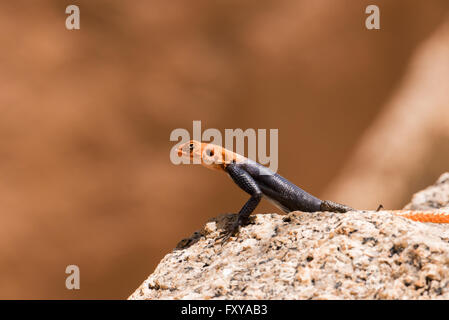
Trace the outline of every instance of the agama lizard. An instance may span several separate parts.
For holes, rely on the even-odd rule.
[[[227,173],[238,186],[251,196],[241,209],[236,220],[229,231],[222,236],[224,243],[231,236],[237,233],[239,227],[248,224],[250,215],[255,209],[264,196],[285,212],[297,211],[310,212],[327,211],[341,213],[353,211],[351,207],[327,200],[321,200],[308,193],[283,177],[264,166],[252,160],[219,146],[191,140],[178,148],[178,155],[192,159],[196,157],[200,160],[202,165],[210,169],[218,170]],[[390,212],[416,221],[442,223],[449,223],[449,212],[441,210],[429,211],[395,210],[387,210]]]

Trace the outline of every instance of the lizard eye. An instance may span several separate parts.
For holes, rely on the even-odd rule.
[[[210,149],[206,151],[207,156],[213,156],[214,155],[214,151]]]
[[[189,146],[190,152],[192,152],[194,148],[194,144],[192,142]]]

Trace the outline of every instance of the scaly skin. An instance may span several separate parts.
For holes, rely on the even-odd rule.
[[[262,197],[265,197],[285,212],[298,211],[311,212],[326,211],[342,213],[355,210],[350,207],[327,200],[321,200],[308,193],[281,176],[271,171],[264,166],[243,156],[216,145],[191,140],[178,148],[178,155],[192,159],[197,158],[202,165],[210,169],[221,171],[227,173],[237,185],[251,196],[239,212],[237,220],[232,226],[228,233],[222,236],[224,242],[238,231],[239,227],[247,224],[249,216],[255,209],[259,203]],[[449,212],[441,210],[429,211],[394,210],[381,210],[416,221],[422,222],[449,223]]]

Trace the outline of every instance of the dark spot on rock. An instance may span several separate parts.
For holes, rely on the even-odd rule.
[[[291,217],[289,216],[287,216],[283,218],[283,222],[291,222]]]
[[[392,246],[390,250],[390,256],[391,258],[394,254],[398,254],[399,255],[404,249],[404,247],[395,244],[395,245]]]
[[[259,265],[262,264],[269,262],[275,258],[268,258],[268,259],[260,261],[259,264]]]
[[[338,281],[335,285],[334,288],[337,289],[342,286],[342,282]]]
[[[441,295],[442,293],[442,289],[440,286],[439,288],[435,288],[433,289],[434,291],[437,295]]]
[[[412,248],[417,249],[419,246],[419,244],[416,244],[412,246],[414,247]]]
[[[422,266],[422,264],[421,257],[418,255],[412,252],[410,252],[409,255],[410,259],[407,261],[406,262],[411,265],[415,266],[419,270],[421,270]]]
[[[309,256],[306,258],[307,262],[310,262],[314,259],[313,256]]]
[[[214,293],[214,297],[213,295],[214,298],[222,296],[222,293],[220,289],[217,289]]]
[[[159,290],[160,288],[160,286],[156,284],[157,285],[151,285],[149,282],[148,287],[149,289],[154,290]]]
[[[374,245],[377,245],[378,241],[376,238],[372,237],[365,237],[362,239],[362,243],[363,245],[367,243],[368,242],[373,242]]]

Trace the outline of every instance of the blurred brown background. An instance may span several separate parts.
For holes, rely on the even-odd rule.
[[[126,1],[87,0],[83,1],[1,1],[0,6],[0,260],[0,298],[76,299],[81,298],[123,299],[130,295],[178,241],[201,227],[208,219],[221,213],[238,211],[247,198],[228,177],[194,166],[174,166],[169,160],[169,152],[174,143],[169,141],[170,132],[176,128],[192,129],[192,120],[201,120],[204,128],[279,128],[279,173],[316,195],[368,207],[378,201],[388,207],[399,207],[405,204],[412,192],[433,182],[449,161],[438,157],[437,164],[421,163],[419,174],[409,174],[406,185],[411,187],[400,192],[385,182],[389,175],[402,171],[400,166],[375,183],[394,196],[386,200],[360,186],[361,195],[351,199],[352,192],[338,193],[359,151],[362,139],[388,107],[397,90],[406,83],[411,63],[419,50],[441,27],[448,18],[449,2],[445,0],[355,1],[351,0],[301,1],[258,0],[250,1]],[[81,12],[81,30],[72,32],[65,28],[65,7],[71,4],[79,5]],[[379,5],[381,12],[381,30],[371,31],[365,29],[365,7],[370,4]],[[81,272],[81,290],[65,289],[65,267],[70,264],[79,265]],[[279,212],[267,202],[257,212]],[[446,74],[443,78],[429,80],[437,85],[449,82]],[[432,101],[423,95],[423,105],[432,110]],[[371,168],[359,160],[360,173]],[[403,140],[398,145],[415,145],[416,141]],[[394,152],[389,159],[381,159],[380,168],[394,157]],[[446,111],[449,105],[444,101],[439,108]],[[404,163],[412,155],[402,153]],[[440,116],[428,121],[442,121]]]

